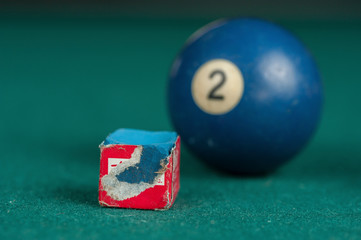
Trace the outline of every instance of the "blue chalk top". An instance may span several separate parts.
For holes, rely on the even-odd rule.
[[[140,162],[135,165],[128,168],[123,172],[116,176],[119,181],[131,183],[141,183],[139,182],[153,183],[156,176],[163,166],[161,160],[166,160],[175,144],[177,137],[177,133],[164,131],[160,132],[154,132],[130,129],[118,129],[107,137],[103,144],[106,145],[113,144],[142,145],[143,149]]]
[[[164,131],[156,132],[140,130],[130,129],[118,129],[107,137],[103,144],[105,145],[114,144],[140,145],[168,145],[172,148],[177,138],[177,132],[170,132]]]

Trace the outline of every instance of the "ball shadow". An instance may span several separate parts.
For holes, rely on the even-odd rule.
[[[207,164],[198,158],[194,155],[187,149],[182,149],[181,162],[181,175],[187,177],[198,178],[208,178],[211,176],[215,176],[224,178],[247,179],[259,179],[266,178],[271,175],[278,171],[276,169],[270,172],[254,173],[240,173],[232,172],[221,170],[214,166]]]

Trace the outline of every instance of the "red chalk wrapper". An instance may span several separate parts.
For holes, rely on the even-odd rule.
[[[119,129],[108,136],[105,141],[101,143],[99,188],[99,202],[101,206],[140,209],[168,209],[172,206],[174,202],[180,187],[179,182],[180,172],[179,168],[180,160],[180,137],[174,132],[154,132],[130,129]]]

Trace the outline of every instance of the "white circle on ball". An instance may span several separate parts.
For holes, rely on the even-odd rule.
[[[224,114],[232,110],[241,100],[244,90],[244,79],[240,70],[235,64],[228,60],[224,59],[213,59],[200,66],[196,72],[192,80],[192,87],[191,85],[192,96],[197,106],[203,111],[209,114],[217,115]]]

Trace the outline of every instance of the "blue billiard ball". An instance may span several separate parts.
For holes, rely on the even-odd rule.
[[[254,174],[272,171],[298,153],[307,143],[315,131],[320,120],[323,100],[323,90],[319,72],[309,52],[299,40],[283,28],[263,20],[243,18],[239,19],[220,20],[207,25],[196,32],[190,37],[174,62],[170,72],[168,91],[168,102],[171,120],[186,146],[197,156],[214,167],[231,172]]]

